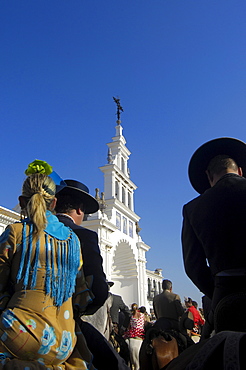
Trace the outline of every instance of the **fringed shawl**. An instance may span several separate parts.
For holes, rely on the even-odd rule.
[[[51,212],[47,211],[46,215],[47,219],[47,226],[44,231],[45,241],[45,263],[46,267],[45,284],[45,293],[53,298],[55,306],[61,306],[73,293],[75,289],[75,282],[77,273],[80,266],[80,244],[77,237],[70,228],[64,226]],[[27,219],[22,221],[23,224],[21,249],[22,247],[20,264],[17,276],[17,282],[23,281],[23,289],[35,289],[36,285],[40,250],[40,238],[34,245],[33,238],[33,224]],[[29,232],[27,232],[29,227]]]

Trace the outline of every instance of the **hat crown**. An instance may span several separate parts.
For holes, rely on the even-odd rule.
[[[81,190],[89,194],[89,188],[84,184],[76,180],[67,179],[63,180],[65,181],[68,187],[77,188],[75,189]]]
[[[207,167],[209,163],[215,156],[220,155],[227,155],[236,161],[237,165],[242,168],[244,177],[246,176],[246,144],[242,141],[238,139],[234,138],[226,137],[221,137],[209,141],[200,146],[194,153],[191,158],[188,169],[188,173],[191,184],[196,191],[200,194],[204,193],[210,186],[206,173]]]
[[[92,196],[89,193],[89,188],[84,184],[76,180],[75,180],[68,179],[64,180],[67,186],[60,192],[60,196],[65,195],[75,196],[76,198],[80,198],[83,203],[85,209],[85,213],[89,214],[97,212],[99,209],[99,204],[97,200]]]

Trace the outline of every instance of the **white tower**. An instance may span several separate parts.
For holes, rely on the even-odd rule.
[[[126,304],[130,305],[134,302],[149,307],[147,296],[148,296],[148,281],[146,271],[146,260],[145,253],[151,248],[143,242],[139,234],[140,229],[138,225],[139,217],[134,211],[134,192],[137,187],[131,180],[128,164],[129,157],[131,153],[126,146],[126,141],[122,133],[123,129],[121,125],[119,110],[119,100],[118,98],[117,124],[115,128],[116,132],[111,142],[107,144],[108,147],[107,164],[99,168],[104,173],[104,192],[99,199],[99,190],[97,189],[96,196],[100,204],[100,211],[96,214],[90,216],[87,221],[83,221],[83,225],[98,232],[99,238],[99,243],[104,263],[104,269],[108,279],[114,281],[114,286],[110,289],[114,293],[122,296]]]

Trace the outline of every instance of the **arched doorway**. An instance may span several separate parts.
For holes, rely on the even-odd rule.
[[[127,240],[121,239],[116,246],[114,256],[113,254],[111,279],[114,283],[114,285],[111,289],[112,292],[116,294],[120,294],[127,305],[130,305],[134,302],[138,303],[139,296],[138,287],[138,273],[137,260],[131,245]]]

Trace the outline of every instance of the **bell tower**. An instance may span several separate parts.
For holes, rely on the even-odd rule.
[[[87,220],[83,222],[83,226],[87,227],[97,232],[99,240],[100,249],[103,260],[103,264],[104,270],[108,279],[114,282],[111,292],[122,296],[125,303],[130,304],[134,302],[149,307],[148,294],[148,282],[146,266],[146,253],[151,248],[141,239],[139,223],[140,217],[134,212],[134,193],[137,187],[132,181],[130,177],[129,160],[131,153],[127,147],[121,123],[121,113],[124,111],[120,104],[120,99],[114,98],[117,108],[116,113],[117,117],[115,129],[115,136],[112,137],[112,141],[106,144],[108,148],[107,155],[107,161],[105,165],[99,167],[104,175],[104,190],[99,197],[99,189],[96,189],[96,198],[98,199],[100,208],[98,212],[89,216]]]
[[[117,105],[117,119],[115,129],[115,135],[110,143],[107,144],[108,148],[107,165],[100,167],[100,169],[104,174],[104,194],[107,205],[106,213],[109,213],[110,209],[109,204],[116,205],[127,213],[134,214],[134,192],[137,187],[130,179],[130,172],[128,162],[131,153],[126,146],[126,141],[122,133],[123,129],[121,125],[120,114],[123,110],[120,104],[120,99],[113,98]],[[140,219],[135,214],[134,221],[136,222]],[[111,218],[112,214],[107,215]]]

